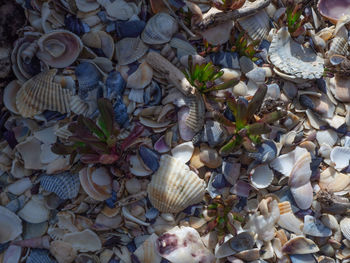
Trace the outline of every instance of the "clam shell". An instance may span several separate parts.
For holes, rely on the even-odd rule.
[[[252,249],[255,243],[254,237],[248,232],[241,232],[234,237],[228,241],[231,248],[238,252],[246,250]]]
[[[304,218],[304,224],[303,233],[307,235],[318,237],[328,237],[332,235],[332,230],[326,227],[323,223],[312,216],[308,215],[307,214]]]
[[[349,166],[350,156],[350,148],[337,146],[333,148],[330,154],[330,158],[331,160],[334,164],[336,169],[339,171]]]
[[[283,202],[278,204],[278,205],[280,212],[280,217],[278,221],[278,225],[285,229],[294,233],[298,235],[302,235],[302,229],[301,231],[302,225],[302,221],[300,220],[293,214],[290,203],[287,201]]]
[[[107,169],[103,167],[98,168],[92,167],[82,168],[79,173],[79,177],[81,185],[86,193],[92,198],[99,201],[103,201],[111,197],[112,185],[112,180]]]
[[[260,165],[255,168],[254,169],[251,174],[251,182],[253,186],[259,189],[262,189],[268,187],[272,182],[274,178],[274,174],[272,170],[268,165]]]
[[[189,170],[189,167],[179,160],[168,155],[162,155],[160,162],[160,167],[156,173],[152,176],[152,180],[148,186],[147,190],[149,198],[153,206],[162,212],[167,212],[176,213],[181,211],[189,206],[197,203],[201,201],[204,195],[205,189],[205,182],[198,177],[195,173]]]
[[[147,23],[146,26],[141,35],[141,39],[147,44],[163,44],[170,41],[170,40],[174,33],[178,31],[178,26],[176,21],[173,17],[166,13],[160,12],[150,18]]]
[[[274,35],[269,49],[269,59],[275,67],[284,72],[296,78],[301,79],[314,79],[321,78],[323,74],[323,59],[317,56],[311,49],[307,49],[302,46],[293,40],[292,40],[287,27],[280,28]]]
[[[5,243],[13,240],[17,237],[22,234],[22,223],[20,218],[15,214],[8,209],[2,206],[0,206],[0,222],[1,226],[0,231],[0,243]]]
[[[345,189],[350,183],[350,178],[347,174],[337,172],[336,170],[331,167],[328,167],[328,168],[321,172],[320,176],[319,185],[321,189],[327,190],[331,192],[339,192]]]
[[[42,72],[25,82],[22,86],[18,92],[16,96],[16,104],[18,112],[24,117],[31,117],[44,111],[45,110],[57,111],[61,113],[67,113],[70,108],[70,91],[67,89],[63,89],[60,84],[54,82],[54,78],[57,72],[57,69],[53,69],[51,70]]]
[[[124,38],[116,43],[115,52],[116,59],[118,60],[119,65],[127,65],[133,62],[134,62],[146,54],[148,48],[143,42],[140,38]]]
[[[44,199],[42,196],[36,195],[31,198],[18,213],[18,214],[21,218],[27,222],[32,223],[41,223],[48,220],[49,218],[50,211],[46,208],[45,204]]]
[[[254,40],[259,40],[266,39],[270,31],[271,26],[270,25],[270,19],[268,15],[264,9],[251,16],[246,17],[238,20],[239,25],[240,25],[247,34]]]
[[[70,199],[75,198],[78,194],[80,188],[80,184],[79,177],[77,174],[71,174],[67,172],[66,173],[62,173],[57,175],[45,175],[40,178],[40,183],[41,187],[47,191],[55,193],[59,198],[64,200],[66,199]]]
[[[127,2],[123,0],[117,0],[115,1],[109,1],[109,3],[104,5],[105,8],[107,13],[111,19],[112,20],[126,20],[130,19],[133,15],[135,15],[139,13],[139,9],[136,5],[136,4],[131,2]]]
[[[85,0],[75,0],[76,6],[80,11],[85,12],[90,12],[96,10],[100,5],[97,1]]]
[[[50,245],[50,253],[55,257],[58,262],[66,262],[64,263],[74,262],[75,258],[76,258],[77,254],[76,250],[73,248],[71,244],[58,240],[54,241],[52,241]]]
[[[20,195],[26,191],[26,190],[30,189],[33,185],[31,181],[27,176],[26,178],[25,178],[18,180],[10,185],[9,185],[7,189],[9,193],[11,193],[15,195]]]
[[[191,158],[193,154],[194,150],[194,146],[192,142],[186,142],[176,146],[176,147],[171,150],[172,156],[177,159],[184,163],[187,163]]]
[[[350,92],[348,88],[350,84],[350,78],[348,77],[337,74],[335,74],[335,77],[330,79],[327,79],[327,84],[330,88],[331,92],[332,92],[336,99],[340,100],[342,102],[350,102]]]
[[[291,239],[286,243],[284,245],[282,248],[282,252],[288,254],[308,254],[318,252],[319,250],[318,246],[311,240],[306,238],[302,236],[298,236]]]
[[[49,66],[57,68],[63,68],[69,66],[74,62],[75,62],[83,48],[83,44],[78,36],[71,32],[66,30],[54,30],[49,33],[42,36],[38,41],[39,50],[36,55]]]
[[[134,254],[138,258],[140,262],[147,263],[160,263],[162,259],[160,255],[156,252],[156,246],[155,246],[158,236],[154,233],[146,239],[135,251]]]
[[[85,34],[81,37],[82,42],[86,45],[91,48],[101,49],[103,53],[108,59],[112,59],[114,52],[114,48],[115,46],[113,38],[107,33],[103,31],[92,31]]]
[[[78,81],[79,85],[79,90],[78,94],[81,99],[85,99],[88,95],[88,92],[97,88],[98,84],[101,79],[101,75],[97,68],[93,63],[87,62],[82,62],[82,63],[78,65],[75,69],[75,75]]]
[[[73,248],[80,252],[87,252],[91,251],[92,252],[99,250],[102,248],[102,244],[100,238],[97,236],[98,235],[89,229],[85,229],[84,231],[80,232],[68,233],[63,236],[63,241],[72,245]]]
[[[144,62],[139,65],[139,66],[137,70],[128,77],[127,82],[127,86],[128,88],[137,89],[143,89],[148,85],[151,83],[153,75],[153,69],[146,63],[148,62]]]
[[[342,233],[347,240],[350,240],[350,218],[348,217],[343,218],[340,222],[340,228]]]
[[[3,254],[2,261],[4,263],[19,263],[22,253],[22,249],[20,246],[10,245]]]
[[[13,80],[5,87],[3,97],[3,101],[6,108],[10,111],[15,114],[19,114],[17,109],[16,102],[16,95],[17,93],[21,87],[19,84],[16,80]]]
[[[320,0],[317,6],[319,11],[321,15],[330,20],[331,22],[335,24],[341,17],[347,14],[349,14],[350,10],[350,4],[348,1],[340,0]]]

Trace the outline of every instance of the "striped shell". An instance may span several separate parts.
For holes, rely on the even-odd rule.
[[[28,263],[52,263],[56,262],[56,261],[50,258],[49,255],[49,250],[45,249],[32,249],[30,254],[26,261]]]
[[[40,178],[40,184],[43,189],[50,192],[54,192],[60,199],[70,199],[75,198],[78,194],[80,186],[79,176],[76,174],[64,173],[60,173],[62,174],[53,175],[47,176],[49,175],[45,175]]]
[[[186,125],[191,128],[194,132],[198,132],[203,128],[205,115],[205,107],[203,99],[199,93],[196,93],[195,96],[190,96],[186,98],[186,102],[188,107],[190,108],[189,114],[186,120]]]
[[[124,38],[116,43],[115,52],[116,59],[118,60],[119,65],[127,65],[133,62],[134,62],[146,54],[148,48],[143,42],[140,38]]]
[[[271,27],[270,24],[270,19],[268,15],[265,10],[260,10],[257,14],[247,17],[240,19],[238,22],[245,32],[247,32],[250,37],[254,40],[259,40],[266,39],[269,33]]]
[[[16,96],[16,104],[18,112],[24,117],[31,117],[44,111],[45,110],[57,111],[61,113],[68,113],[70,106],[70,93],[68,89],[63,89],[60,83],[53,82],[58,69],[53,69],[51,70],[42,72],[25,82],[18,92]]]
[[[197,176],[194,172],[190,171],[189,167],[181,161],[168,155],[162,155],[160,162],[160,167],[156,173],[152,177],[151,183],[149,184],[147,189],[149,198],[153,206],[162,212],[178,213],[189,206],[201,202],[205,192],[205,182]]]
[[[348,240],[350,240],[350,218],[348,217],[346,217],[341,220],[339,225],[340,225],[341,232],[343,233],[344,237]]]
[[[305,79],[312,79],[321,78],[323,74],[323,59],[319,57],[310,49],[305,48],[293,40],[292,40],[287,27],[283,27],[276,32],[273,37],[269,51],[269,59],[274,66],[284,73],[288,74],[290,78]]]

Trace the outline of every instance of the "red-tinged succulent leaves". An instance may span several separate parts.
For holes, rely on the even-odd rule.
[[[133,129],[130,134],[123,142],[121,146],[121,151],[123,151],[127,149],[134,141],[140,137],[144,130],[144,126],[140,125],[136,125]]]
[[[258,110],[262,104],[267,92],[267,86],[265,85],[261,85],[255,93],[253,97],[250,101],[248,105],[247,114],[247,121],[249,121]]]
[[[69,155],[73,153],[76,149],[76,146],[74,145],[65,145],[61,143],[57,142],[56,143],[52,145],[51,150],[54,153],[60,155]]]
[[[276,112],[272,112],[265,115],[258,121],[260,122],[270,124],[274,122],[279,120],[287,115],[288,114],[284,111],[274,111]]]

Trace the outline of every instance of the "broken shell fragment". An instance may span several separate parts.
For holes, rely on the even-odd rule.
[[[8,209],[2,206],[0,206],[0,222],[1,226],[0,231],[0,243],[5,243],[9,241],[11,241],[18,237],[22,232],[22,224],[21,220],[16,214],[12,212]]]
[[[288,254],[308,254],[318,252],[319,250],[318,246],[311,240],[306,238],[302,236],[298,236],[291,239],[286,243],[284,245],[282,248],[282,252]]]
[[[85,231],[80,232],[68,233],[63,236],[63,241],[72,245],[73,248],[80,252],[87,252],[91,251],[93,252],[98,250],[101,249],[102,245],[101,241],[97,234],[92,231],[88,229],[83,230]]]

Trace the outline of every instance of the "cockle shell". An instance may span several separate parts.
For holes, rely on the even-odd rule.
[[[81,37],[82,42],[90,48],[101,49],[103,53],[108,59],[112,59],[112,57],[114,53],[114,46],[115,46],[113,38],[107,33],[103,31],[92,31],[85,34]]]
[[[48,220],[50,212],[46,207],[44,202],[44,198],[43,197],[39,195],[34,195],[36,196],[32,196],[32,197],[18,213],[18,214],[21,218],[27,222],[32,223],[41,223],[47,220]]]
[[[292,40],[287,27],[283,27],[276,32],[273,37],[269,50],[269,59],[275,67],[294,78],[303,79],[314,79],[321,78],[323,73],[323,59],[319,57],[310,49],[305,48],[293,40]]]
[[[330,156],[331,161],[334,163],[336,169],[339,171],[349,166],[350,156],[350,148],[346,147],[341,147],[337,146],[332,149]]]
[[[139,9],[135,3],[131,2],[127,2],[123,0],[118,0],[114,1],[109,1],[109,3],[105,5],[104,6],[108,15],[111,20],[127,20],[131,18],[134,15],[139,13]]]
[[[147,189],[148,195],[151,202],[155,208],[162,212],[167,212],[176,213],[181,211],[189,206],[197,203],[201,201],[204,195],[205,189],[205,182],[198,177],[195,173],[189,170],[189,167],[179,160],[168,155],[162,155],[160,162],[160,167],[152,177],[152,179]]]
[[[246,17],[238,20],[239,25],[240,25],[247,34],[254,40],[259,40],[266,39],[269,33],[271,27],[270,24],[270,19],[268,15],[264,9],[251,16]]]
[[[98,168],[92,167],[88,167],[83,169],[79,172],[79,176],[81,185],[87,194],[94,199],[99,201],[103,201],[111,197],[112,185],[112,180],[107,169],[103,167]]]
[[[265,188],[269,186],[272,182],[274,178],[274,174],[272,170],[269,166],[264,164],[265,165],[260,165],[255,168],[254,169],[251,174],[251,182],[253,186],[259,189]]]
[[[334,168],[330,167],[328,167],[328,168],[321,172],[320,176],[319,185],[321,189],[327,190],[331,192],[339,192],[345,189],[350,183],[350,178],[347,174],[337,172]]]
[[[66,30],[54,30],[49,33],[44,35],[38,40],[38,44],[40,49],[37,53],[38,58],[40,59],[50,66],[58,68],[63,68],[68,66],[72,64],[78,57],[83,48],[83,44],[78,36],[71,32]]]
[[[0,206],[0,226],[1,224],[0,231],[0,243],[5,243],[13,240],[17,237],[22,233],[22,223],[20,218],[15,214],[8,209],[2,206]]]
[[[148,49],[148,45],[147,47],[140,38],[123,38],[123,39],[117,42],[116,44],[115,51],[115,55],[119,65],[127,65],[133,62],[134,62],[140,58],[145,55]]]
[[[158,236],[154,233],[146,239],[135,251],[134,254],[138,258],[140,262],[147,263],[160,263],[162,259],[161,260],[161,256],[157,253],[156,248],[156,244]]]
[[[96,233],[95,233],[89,229],[85,229],[84,231],[80,232],[68,233],[63,236],[63,241],[72,245],[73,248],[80,252],[87,252],[91,251],[93,252],[99,250],[102,246],[100,238],[98,237]]]
[[[41,187],[47,191],[55,193],[59,198],[64,200],[66,199],[70,199],[75,198],[78,194],[80,188],[80,184],[79,177],[77,174],[71,174],[67,172],[55,175],[43,175],[40,179],[40,183]]]
[[[55,82],[54,79],[57,73],[57,69],[53,69],[51,70],[42,72],[25,82],[22,86],[18,92],[16,96],[16,104],[18,112],[24,117],[31,117],[44,111],[45,110],[57,111],[61,113],[65,113],[69,111],[70,91],[62,88],[61,84]]]
[[[346,217],[341,220],[339,225],[340,225],[341,232],[343,233],[344,237],[348,240],[350,240],[350,218],[348,217]]]
[[[170,41],[170,40],[174,33],[178,31],[178,26],[176,21],[173,17],[166,13],[160,12],[150,18],[147,23],[146,26],[141,35],[141,39],[147,44],[163,44]]]
[[[187,126],[191,128],[194,132],[199,132],[203,127],[204,123],[205,111],[205,107],[203,99],[201,95],[197,91],[194,96],[189,96],[185,99],[186,101],[187,106],[189,107],[189,111],[188,116],[185,122]]]

